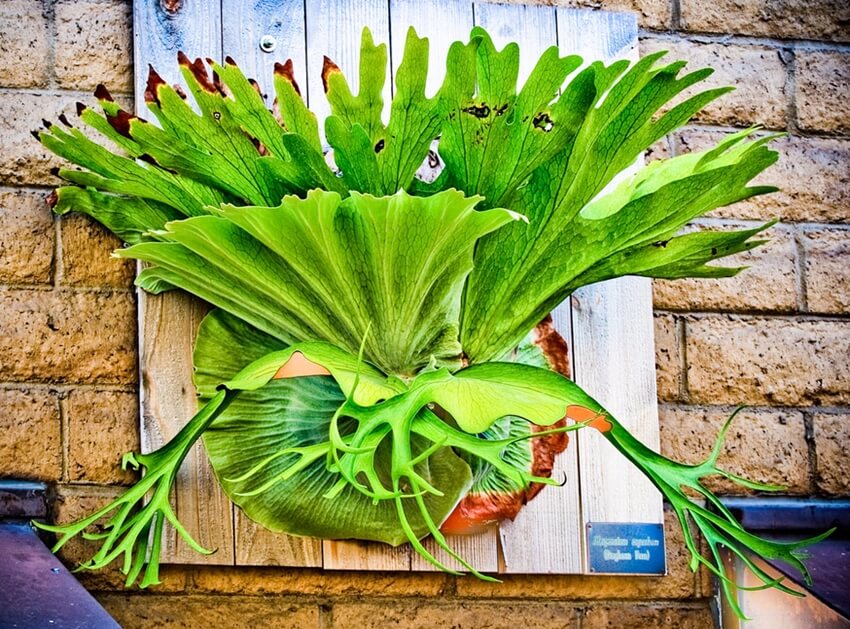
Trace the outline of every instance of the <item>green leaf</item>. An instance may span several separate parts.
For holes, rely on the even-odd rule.
[[[67,186],[56,189],[54,211],[61,215],[71,211],[87,214],[102,224],[126,243],[136,244],[149,239],[148,235],[151,230],[161,228],[168,222],[182,217],[177,211],[168,205],[137,197],[130,197],[100,193],[96,189]]]
[[[335,487],[340,476],[326,467],[330,423],[338,407],[345,401],[344,390],[365,404],[393,394],[377,371],[332,347],[316,344],[302,344],[295,350],[283,349],[281,342],[216,309],[206,316],[199,330],[194,356],[196,383],[203,396],[213,393],[217,384],[230,379],[230,386],[252,388],[241,395],[203,436],[206,449],[218,477],[228,496],[251,518],[271,530],[330,539],[368,539],[397,545],[407,540],[393,502],[374,504],[372,499],[350,485],[332,499],[323,497]],[[468,466],[449,449],[443,447],[417,466],[418,473],[442,490],[442,496],[428,496],[425,500],[431,519],[443,521],[472,481]],[[269,380],[285,361],[297,350],[328,368],[334,377],[316,376]],[[390,483],[391,453],[388,442],[378,447],[373,464],[384,482]],[[427,526],[413,503],[409,501],[405,512],[416,537],[427,535]],[[414,456],[425,450],[421,437],[412,444]],[[250,378],[235,375],[253,361]],[[258,494],[250,491],[271,482],[267,489]],[[352,392],[354,379],[359,378],[356,392]],[[262,465],[260,472],[249,474],[257,465]],[[351,427],[342,422],[343,433]],[[256,365],[271,364],[267,370]]]
[[[155,279],[186,289],[288,343],[303,340],[324,340],[354,353],[365,338],[365,357],[387,373],[410,376],[434,357],[442,362],[459,360],[461,348],[457,341],[457,322],[463,283],[472,265],[472,253],[477,239],[520,216],[505,210],[475,211],[476,198],[469,199],[452,190],[426,198],[411,197],[402,191],[390,197],[377,198],[356,193],[342,201],[337,194],[316,190],[303,199],[288,196],[278,208],[224,206],[215,217],[201,217],[172,223],[158,237],[168,242],[141,244],[118,252],[121,256],[139,258],[158,266],[145,272],[145,280]]]
[[[547,217],[540,215],[539,208],[545,206],[550,183],[533,181],[521,193],[515,207],[529,209],[533,232],[536,219],[545,225],[534,238],[533,248],[520,249],[527,239],[510,226],[511,233],[503,238],[497,233],[483,240],[476,252],[476,266],[467,283],[461,335],[465,352],[476,361],[496,357],[517,343],[527,331],[577,288],[594,282],[630,274],[654,277],[683,276],[691,271],[699,277],[707,274],[703,263],[754,246],[745,240],[756,232],[746,232],[733,236],[716,233],[674,242],[672,247],[659,246],[672,240],[677,231],[690,220],[709,211],[764,192],[766,188],[748,187],[747,183],[776,160],[776,153],[765,147],[769,137],[746,142],[746,134],[738,134],[715,149],[669,160],[647,167],[615,189],[566,217],[559,216],[566,206]],[[693,259],[695,245],[703,252]]]
[[[440,133],[439,97],[425,98],[425,88],[428,66],[428,40],[417,37],[412,27],[408,32],[404,52],[395,80],[395,95],[392,101],[388,126],[384,126],[381,117],[384,103],[382,95],[386,74],[387,53],[385,45],[375,46],[369,29],[364,29],[361,48],[359,94],[354,97],[342,72],[327,60],[323,73],[332,114],[325,123],[328,142],[334,149],[334,158],[346,183],[351,189],[378,195],[388,195],[410,187],[416,172],[426,157],[431,143]]]

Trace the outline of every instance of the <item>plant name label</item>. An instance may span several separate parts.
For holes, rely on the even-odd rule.
[[[666,558],[663,530],[663,525],[659,523],[623,523],[591,522],[586,525],[588,564],[590,573],[641,574],[657,574],[662,575],[666,573]]]

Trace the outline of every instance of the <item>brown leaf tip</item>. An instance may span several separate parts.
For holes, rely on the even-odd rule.
[[[213,94],[218,93],[218,90],[210,78],[205,65],[201,59],[197,58],[192,62],[182,51],[178,51],[178,61],[180,65],[188,69],[192,74],[196,81],[202,89]]]
[[[104,101],[114,102],[114,99],[106,87],[102,84],[98,84],[94,92],[94,96],[99,100]]]
[[[153,66],[149,64],[148,69],[148,74],[144,98],[146,103],[154,103],[159,104],[158,89],[166,83],[162,77],[157,73]]]
[[[328,91],[329,79],[332,74],[341,73],[341,69],[330,59],[324,55],[323,60],[322,79],[324,90],[327,94]]]
[[[233,58],[228,55],[228,56],[225,57],[225,65],[231,66],[238,67],[238,65],[234,60]]]
[[[86,105],[78,101],[76,103],[76,115],[81,116],[86,109]]]
[[[283,64],[276,62],[274,68],[275,74],[285,79],[290,83],[297,94],[301,96],[300,89],[294,75],[294,67],[291,59],[287,59],[285,63]],[[324,60],[328,61],[327,56]],[[324,79],[324,73],[323,75],[323,81]]]
[[[115,116],[112,116],[106,113],[106,118],[110,125],[120,134],[128,138],[131,138],[130,129],[130,122],[137,117],[123,110],[119,110]]]
[[[69,128],[73,128],[73,127],[69,121],[64,113],[63,113],[58,116],[58,118],[62,124]]]
[[[45,199],[47,205],[51,210],[55,208],[59,200],[58,195],[56,190],[53,190]]]

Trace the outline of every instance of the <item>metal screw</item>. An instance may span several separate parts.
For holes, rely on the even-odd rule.
[[[275,50],[277,43],[275,38],[271,35],[264,35],[261,39],[259,45],[262,51],[269,53],[273,52]]]

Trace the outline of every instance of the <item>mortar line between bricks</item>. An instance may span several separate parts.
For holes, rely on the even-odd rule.
[[[697,310],[693,309],[676,309],[669,307],[653,309],[657,313],[662,313],[692,316],[697,319],[717,319],[722,318],[735,321],[742,321],[760,319],[795,322],[817,322],[850,323],[850,313],[804,313],[749,310],[738,310],[720,309],[716,310],[704,309]]]
[[[689,131],[702,131],[728,133],[738,132],[752,127],[752,125],[743,125],[739,126],[714,124],[705,122],[693,121],[675,131],[674,136]],[[806,139],[837,140],[846,140],[850,139],[850,135],[843,134],[824,131],[815,131],[795,129],[793,132],[788,131],[788,137]],[[761,128],[756,133],[757,137],[778,132],[775,130]]]
[[[779,406],[757,405],[746,405],[744,410],[755,412],[769,412],[806,413],[810,413],[815,411],[820,414],[831,415],[842,415],[847,414],[850,410],[850,406]],[[717,411],[725,413],[730,413],[740,406],[736,404],[720,404],[716,405],[696,404],[691,404],[675,402],[659,402],[658,406],[664,410],[684,410],[691,409],[701,411]]]
[[[61,458],[62,466],[62,470],[59,475],[60,482],[65,483],[70,482],[71,476],[71,472],[69,468],[71,464],[70,448],[71,428],[68,418],[67,397],[67,393],[60,393],[57,401],[59,405],[59,441],[62,453]]]
[[[798,308],[801,312],[809,312],[807,289],[806,256],[805,248],[802,242],[802,235],[796,228],[794,231],[794,241],[796,253],[795,259],[796,285]]]
[[[673,316],[676,327],[676,334],[679,345],[679,370],[680,374],[678,386],[678,396],[680,400],[685,401],[689,399],[688,386],[688,376],[686,347],[687,347],[686,325],[684,317]]]
[[[796,55],[793,49],[785,51],[788,56],[788,61],[786,65],[786,78],[785,91],[788,107],[786,121],[786,126],[790,134],[799,135],[799,130],[797,123],[796,86],[796,74],[797,70]]]
[[[672,41],[687,41],[695,43],[719,44],[726,45],[731,44],[780,48],[792,47],[797,50],[835,52],[843,53],[850,52],[850,42],[833,42],[811,39],[777,38],[764,37],[736,34],[725,34],[683,30],[669,31],[656,31],[640,28],[638,32],[638,38],[651,38]]]
[[[682,30],[681,19],[681,4],[680,0],[669,0],[669,3],[671,15],[671,30],[677,33]]]
[[[817,471],[818,467],[817,462],[817,451],[814,433],[814,421],[811,412],[803,412],[803,417],[805,436],[805,440],[807,445],[808,461],[809,467],[808,471],[810,487],[816,492],[819,490],[818,476]]]
[[[137,385],[133,384],[113,383],[94,384],[90,383],[61,383],[39,382],[28,381],[24,382],[14,381],[0,381],[0,390],[32,390],[41,392],[65,394],[74,391],[113,392],[138,393]]]
[[[42,0],[42,11],[47,22],[47,62],[50,69],[48,76],[48,88],[55,88],[58,84],[58,80],[56,76],[55,59],[56,26],[55,19],[55,4],[53,0]]]
[[[92,286],[60,285],[42,283],[38,284],[12,283],[4,283],[0,285],[0,291],[9,290],[40,292],[70,293],[93,294],[101,294],[105,296],[109,296],[114,294],[135,296],[135,289],[131,286],[126,287]]]
[[[94,100],[93,91],[62,89],[58,87],[42,88],[21,88],[0,86],[0,94],[26,95],[33,96],[65,96],[71,98],[81,99],[85,98]],[[128,92],[110,91],[111,95],[117,99],[126,99],[130,101],[134,98],[133,92]]]

